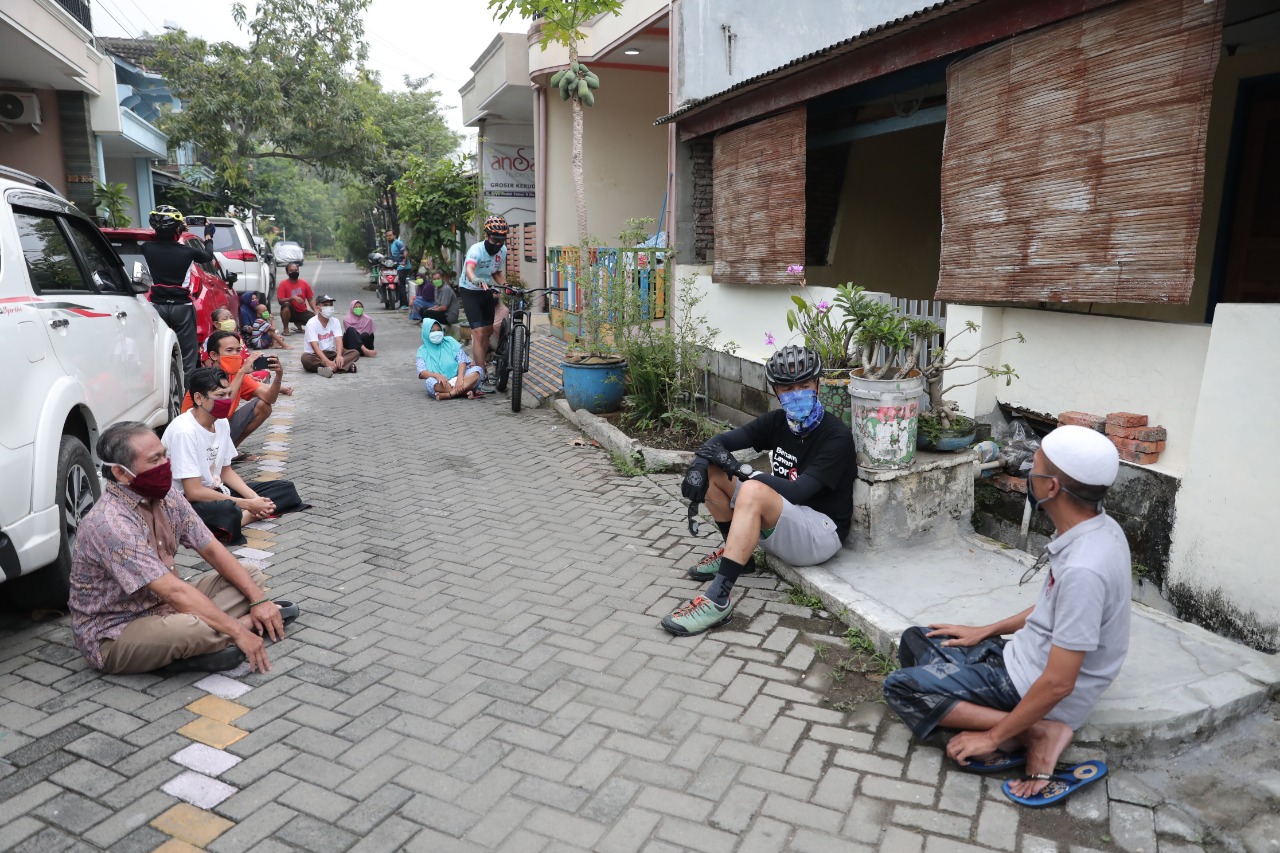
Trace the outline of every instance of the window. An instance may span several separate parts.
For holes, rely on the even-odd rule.
[[[15,219],[32,286],[35,292],[39,294],[66,292],[92,292],[77,266],[71,249],[57,224],[57,217],[53,214],[15,211]]]
[[[67,218],[67,223],[74,242],[87,266],[90,277],[100,291],[133,295],[129,282],[104,244],[100,234],[89,224],[74,218]]]
[[[241,247],[237,233],[233,225],[216,223],[216,229],[213,235],[213,251],[218,252],[224,252],[240,249]]]

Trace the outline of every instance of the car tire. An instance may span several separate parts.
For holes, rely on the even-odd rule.
[[[185,395],[184,379],[180,354],[176,353],[171,357],[169,372],[169,382],[167,404],[167,423],[170,423],[180,415]]]
[[[63,435],[59,448],[56,488],[59,511],[60,539],[58,555],[53,564],[4,584],[6,596],[15,607],[26,610],[42,608],[66,610],[70,591],[70,576],[76,535],[82,520],[101,495],[100,481],[94,470],[93,459],[85,445],[75,436]]]

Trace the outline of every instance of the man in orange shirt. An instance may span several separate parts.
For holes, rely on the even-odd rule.
[[[269,417],[280,394],[283,371],[282,364],[276,356],[265,356],[268,362],[267,369],[274,373],[270,382],[260,382],[251,375],[254,359],[242,357],[242,343],[234,333],[219,331],[211,334],[206,344],[211,360],[231,377],[233,402],[229,421],[232,442],[237,447]],[[186,412],[193,406],[189,392],[183,402],[182,411]]]

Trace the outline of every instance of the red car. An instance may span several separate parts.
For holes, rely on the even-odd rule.
[[[197,342],[202,346],[212,331],[211,318],[216,308],[227,307],[239,324],[239,300],[232,287],[236,273],[228,273],[226,279],[216,258],[208,263],[192,265],[186,283],[192,293],[192,300],[196,309]],[[141,250],[141,243],[156,239],[154,230],[139,228],[103,228],[102,232],[110,242],[124,262],[126,270],[136,280],[151,284],[151,277]],[[203,250],[206,246],[196,234],[184,233],[181,238],[187,244]]]

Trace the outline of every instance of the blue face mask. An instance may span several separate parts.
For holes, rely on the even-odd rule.
[[[779,400],[785,413],[788,427],[794,434],[801,435],[812,429],[821,419],[824,413],[824,408],[818,398],[817,391],[813,389],[800,389],[793,391],[785,392],[779,395]]]

